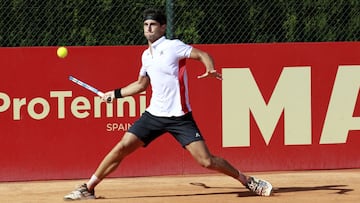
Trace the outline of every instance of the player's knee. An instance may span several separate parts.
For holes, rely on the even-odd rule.
[[[213,168],[213,165],[214,163],[211,157],[207,157],[209,158],[204,158],[199,161],[199,164],[203,167],[209,169]]]
[[[111,153],[112,156],[116,159],[120,160],[127,156],[130,152],[129,146],[126,145],[120,142],[120,143],[117,144],[110,153]]]

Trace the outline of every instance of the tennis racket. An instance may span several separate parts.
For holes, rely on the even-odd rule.
[[[100,91],[92,86],[80,80],[73,77],[74,76],[69,76],[69,80],[89,90],[93,92],[99,96],[102,97],[104,96],[104,93]],[[111,102],[111,97],[109,97],[105,100],[108,102]]]

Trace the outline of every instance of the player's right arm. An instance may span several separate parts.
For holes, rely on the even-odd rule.
[[[106,92],[104,95],[103,100],[107,102],[110,97],[112,102],[114,98],[119,98],[123,97],[130,96],[140,93],[146,90],[150,83],[150,78],[147,76],[142,76],[140,75],[137,81],[133,82],[126,86],[115,90]]]

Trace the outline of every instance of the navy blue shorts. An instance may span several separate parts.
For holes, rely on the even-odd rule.
[[[161,117],[155,116],[146,111],[145,111],[139,119],[129,128],[128,132],[132,133],[145,143],[144,148],[148,145],[154,140],[163,134],[167,132],[171,134],[183,147],[195,141],[204,140],[194,120],[191,112],[179,117]]]

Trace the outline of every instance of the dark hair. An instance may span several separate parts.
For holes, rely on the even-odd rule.
[[[150,8],[151,9],[146,9],[143,13],[143,19],[144,21],[149,19],[154,20],[160,23],[160,25],[166,24],[166,16],[160,9],[156,9]]]

